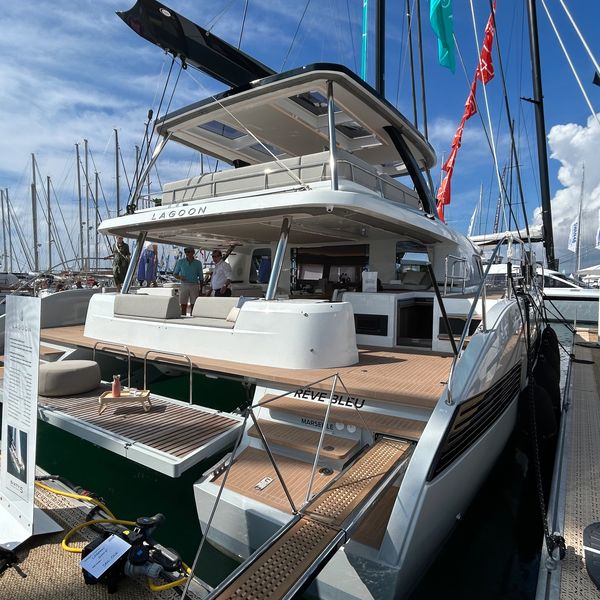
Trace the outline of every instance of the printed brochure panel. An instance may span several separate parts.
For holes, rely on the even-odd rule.
[[[40,324],[40,299],[31,297],[8,296],[6,304],[5,331],[5,363],[2,414],[2,436],[0,450],[0,502],[7,511],[27,526],[33,526],[35,468],[36,460],[35,452],[36,448]]]

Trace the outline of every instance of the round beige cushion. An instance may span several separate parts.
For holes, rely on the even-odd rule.
[[[66,396],[84,393],[93,390],[99,386],[101,378],[100,368],[97,362],[89,360],[66,360],[56,362],[39,364],[39,394],[43,396]]]

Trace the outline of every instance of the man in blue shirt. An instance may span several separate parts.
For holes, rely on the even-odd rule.
[[[195,250],[191,247],[184,248],[185,257],[178,260],[175,266],[173,273],[174,277],[181,281],[180,292],[181,315],[185,316],[187,312],[187,305],[189,299],[190,307],[190,314],[192,313],[194,304],[199,295],[202,291],[203,273],[202,263],[198,260],[194,258]]]

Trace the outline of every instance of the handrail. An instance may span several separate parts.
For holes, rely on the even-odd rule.
[[[262,187],[257,190],[268,190],[283,187],[292,187],[296,188],[301,185],[295,181],[290,181],[289,185],[281,184],[270,184],[269,178],[279,174],[291,171],[313,168],[319,166],[323,167],[319,180],[324,181],[328,180],[326,169],[330,165],[328,157],[317,160],[312,160],[304,164],[287,168],[267,168],[263,172],[249,173],[243,173],[243,168],[237,169],[230,169],[231,173],[226,180],[220,181],[214,179],[215,173],[207,173],[200,175],[200,180],[193,184],[185,185],[169,191],[167,194],[172,194],[205,188],[210,188],[210,197],[215,198],[226,193],[220,193],[216,190],[219,184],[241,181],[249,177],[253,179],[263,177]],[[384,184],[393,188],[402,194],[406,205],[411,206],[410,200],[422,203],[416,195],[411,195],[411,190],[387,175],[372,171],[343,157],[337,157],[337,166],[344,164],[348,165],[350,173],[350,181],[356,182],[355,169],[375,178],[375,185],[371,188],[385,198],[393,202],[399,202],[391,198],[386,198],[384,191]],[[171,202],[163,206],[170,206],[193,200],[187,197],[177,202]],[[202,181],[205,177],[207,179],[210,174],[210,180]],[[314,180],[309,178],[308,183]],[[224,173],[230,171],[220,171]]]
[[[501,247],[507,239],[511,248],[514,241],[524,244],[522,240],[515,238],[508,232],[497,244],[490,258],[482,279],[476,292],[462,332],[458,347],[458,352],[453,358],[449,373],[447,384],[447,396],[446,403],[453,406],[452,391],[451,386],[456,365],[462,356],[464,346],[476,308],[480,295],[482,298],[482,322],[483,332],[487,331],[486,314],[486,307],[485,303],[486,299],[485,291],[486,281],[492,265]]]
[[[455,268],[457,263],[466,265],[467,261],[466,258],[448,254],[445,259],[445,269],[444,292],[444,296],[448,295],[447,294],[448,280],[450,277],[451,283],[451,288],[454,288],[454,279],[462,279],[462,292],[464,292],[466,281],[466,267],[464,270],[463,276],[455,276]],[[452,270],[450,276],[448,274],[448,268],[449,258],[454,259],[452,266]]]
[[[131,354],[130,350],[128,346],[124,344],[119,344],[110,342],[106,342],[99,340],[95,342],[93,348],[93,352],[92,359],[95,360],[95,355],[97,347],[101,344],[103,345],[102,348],[104,349],[108,347],[125,349],[128,359],[128,372],[127,385],[130,386],[131,384]]]
[[[144,354],[143,359],[143,381],[144,389],[147,389],[147,359],[148,355],[154,353],[162,355],[167,355],[171,356],[180,357],[186,359],[189,365],[189,405],[193,404],[193,389],[192,384],[193,364],[190,357],[187,354],[171,352],[159,350],[154,350],[150,349]]]

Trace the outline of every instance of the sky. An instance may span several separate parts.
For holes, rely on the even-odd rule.
[[[62,248],[69,259],[77,251],[79,231],[75,147],[79,143],[83,161],[84,138],[89,142],[90,193],[94,193],[97,173],[101,218],[116,212],[114,133],[117,129],[121,148],[121,205],[126,204],[127,186],[135,170],[135,145],[142,145],[149,108],[157,110],[171,62],[170,57],[129,29],[114,12],[131,8],[134,0],[5,0],[0,18],[3,33],[0,40],[0,187],[6,190],[22,228],[23,241],[31,249],[31,154],[35,153],[38,169],[39,221],[44,219],[47,176],[51,183],[51,210],[59,225]],[[360,63],[362,0],[170,0],[166,5],[278,71],[322,61],[338,62],[358,71]],[[546,16],[542,2],[537,2],[556,255],[567,272],[574,270],[574,254],[567,250],[567,234],[582,199],[582,266],[600,263],[600,250],[594,249],[600,203],[600,125],[585,102]],[[500,173],[510,174],[509,137],[497,48],[501,54],[510,111],[515,127],[527,214],[530,222],[538,220],[540,200],[533,106],[526,99],[533,95],[524,0],[497,0],[498,31],[494,49],[496,76],[486,87]],[[479,54],[469,0],[454,0],[455,35],[459,52],[455,74],[437,63],[437,41],[428,22],[429,0],[421,0],[423,47],[428,133],[439,160],[431,174],[436,184],[440,182],[440,168],[461,117]],[[498,195],[497,177],[482,124],[488,122],[481,85],[478,94],[479,113],[467,122],[452,182],[452,201],[446,210],[447,223],[465,234],[482,188],[483,206],[475,221],[474,234],[492,230]],[[385,97],[410,119],[414,121],[404,0],[387,0]],[[561,0],[545,0],[594,109],[600,112],[600,87],[592,85],[593,65],[561,8]],[[181,71],[174,91],[172,86],[180,70],[175,64],[161,113],[201,100],[225,88],[193,68]],[[151,185],[156,194],[164,182],[180,179],[201,169],[198,155],[172,144],[167,146]],[[600,61],[600,1],[564,0],[596,59]],[[490,9],[488,0],[473,0],[479,47]],[[40,224],[39,238],[41,267],[47,266],[47,229]],[[83,210],[93,246],[95,220],[92,212],[88,218]],[[517,203],[516,176],[506,178]],[[370,45],[368,81],[373,84],[372,49]],[[423,132],[423,118],[419,94],[417,122]],[[413,39],[416,53],[417,29],[413,20]],[[411,11],[416,14],[415,0],[410,0]],[[586,170],[582,196],[582,169]]]

